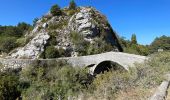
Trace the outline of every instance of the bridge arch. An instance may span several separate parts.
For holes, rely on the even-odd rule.
[[[119,64],[115,62],[110,60],[105,60],[107,61],[103,61],[96,65],[96,66],[93,72],[93,75],[98,75],[96,74],[104,73],[106,71],[112,70],[116,70],[125,71],[126,69],[122,66]]]

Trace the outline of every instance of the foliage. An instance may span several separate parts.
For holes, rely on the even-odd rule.
[[[25,34],[28,30],[31,30],[29,29],[33,27],[31,25],[24,22],[20,22],[22,23],[18,23],[17,27],[19,31],[20,30],[22,34],[21,36]]]
[[[37,22],[39,19],[40,18],[34,18],[33,22],[33,26],[35,26]]]
[[[0,76],[0,99],[3,100],[14,100],[20,96],[19,83],[19,78],[16,74],[10,73],[2,73],[1,71]]]
[[[149,53],[149,47],[146,45],[142,45],[138,44],[136,39],[136,35],[133,34],[131,38],[133,39],[131,41],[127,40],[123,37],[119,39],[120,43],[122,46],[124,50],[124,52],[129,53],[141,55],[147,56]]]
[[[17,74],[9,73],[8,74],[0,73],[0,99],[4,100],[12,100],[17,98],[21,96],[25,100],[31,100],[35,99],[42,100],[50,100],[48,99],[54,100],[59,99],[64,100],[69,98],[67,97],[72,97],[76,99],[83,99],[83,98],[95,100],[100,100],[107,99],[105,100],[114,99],[118,99],[122,100],[122,98],[127,99],[125,98],[132,99],[145,99],[151,96],[150,91],[158,86],[164,79],[164,75],[170,71],[170,52],[162,52],[160,53],[152,54],[148,60],[142,64],[136,64],[135,67],[131,67],[128,71],[122,71],[118,70],[110,69],[110,71],[99,74],[94,78],[88,74],[86,69],[73,68],[73,67],[67,64],[63,61],[56,61],[51,60],[47,61],[40,61],[38,60],[31,64],[27,67]],[[125,93],[130,93],[130,97],[128,94]]]
[[[9,53],[10,51],[16,47],[17,47],[17,44],[15,43],[16,39],[15,37],[5,37],[7,38],[2,38],[0,41],[0,48],[1,52]]]
[[[114,50],[114,48],[111,44],[107,42],[102,38],[98,38],[94,40],[94,43],[90,44],[88,48],[87,53],[89,55],[102,53],[112,51]]]
[[[18,25],[16,26],[0,26],[0,35],[7,36],[19,37],[23,36],[26,31],[28,31],[31,27],[32,26],[23,22],[22,23],[18,23]]]
[[[131,44],[137,44],[137,42],[136,35],[134,34],[132,34],[131,40]]]
[[[59,53],[57,49],[55,48],[53,47],[55,46],[47,46],[45,52],[45,58],[55,58],[59,57]]]
[[[52,6],[50,10],[50,11],[53,16],[57,16],[61,15],[62,11],[61,13],[60,7],[56,4]]]
[[[150,51],[151,53],[156,52],[159,50],[157,49],[162,49],[166,51],[169,50],[170,50],[170,37],[166,36],[162,36],[158,38],[157,38],[151,43],[150,47]]]
[[[70,0],[72,1],[69,3],[69,9],[72,10],[76,10],[76,4],[74,0]]]
[[[94,80],[90,87],[93,90],[89,90],[93,92],[89,94],[87,94],[83,97],[100,100],[107,99],[105,100],[114,99],[123,100],[128,98],[130,100],[135,99],[144,99],[150,97],[150,91],[158,86],[164,79],[164,75],[168,73],[170,71],[170,67],[168,67],[170,64],[170,52],[161,52],[163,53],[159,53],[151,55],[150,59],[144,63],[142,64],[136,64],[136,66],[132,68],[130,68],[128,72],[124,71],[124,72],[112,70],[108,72],[102,73],[104,74],[97,75],[96,79],[94,79]],[[130,96],[129,94],[130,92]]]
[[[49,28],[49,30],[59,29],[62,28],[68,24],[68,21],[66,20],[62,20],[58,23],[51,23],[48,28]]]
[[[29,83],[30,85],[26,90],[22,92],[22,96],[24,100],[37,99],[45,100],[48,99],[61,99],[63,100],[67,99],[68,96],[72,96],[76,95],[82,90],[86,88],[81,84],[82,80],[86,79],[86,74],[88,73],[84,70],[76,69],[70,66],[66,65],[65,64],[64,62],[60,62],[54,63],[54,61],[52,61],[50,62],[43,63],[45,62],[39,62],[38,64],[34,64],[28,68],[23,70],[21,73],[20,77],[22,77],[21,82]]]
[[[19,22],[17,26],[0,26],[0,47],[1,53],[3,52],[8,53],[13,49],[19,46],[21,46],[25,45],[24,34],[25,36],[26,32],[30,31],[32,28],[32,26],[31,25],[24,22],[21,22],[20,24]]]
[[[27,41],[26,42],[27,38],[23,37],[22,37],[16,40],[16,44],[21,47],[25,45]]]
[[[115,48],[113,46],[105,41],[104,38],[100,37],[96,38],[93,43],[89,43],[88,41],[84,40],[84,37],[79,33],[72,31],[74,32],[69,33],[71,34],[72,43],[73,42],[75,46],[75,51],[79,53],[79,56],[88,55],[97,54],[109,51],[111,51]]]

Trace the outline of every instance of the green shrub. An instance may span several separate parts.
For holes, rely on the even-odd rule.
[[[33,65],[28,68],[24,69],[23,70],[21,73],[21,77],[22,77],[21,81],[25,81],[32,84],[26,89],[26,90],[22,92],[22,96],[24,100],[37,99],[46,100],[52,99],[56,100],[60,98],[61,99],[67,99],[68,96],[74,96],[78,94],[81,90],[85,89],[85,86],[84,86],[80,83],[81,81],[86,79],[87,74],[86,70],[82,70],[77,68],[74,68],[68,65],[65,64],[67,63],[61,62],[52,61],[50,62],[39,62]],[[54,63],[55,62],[57,63]]]
[[[164,52],[160,53],[154,54],[149,58],[149,60],[142,64],[136,64],[135,67],[131,67],[126,73],[126,71],[122,72],[118,70],[117,71],[113,70],[111,70],[108,72],[102,73],[104,74],[97,75],[93,82],[89,88],[91,89],[87,91],[92,91],[92,93],[86,94],[85,97],[87,98],[100,100],[105,99],[117,99],[120,94],[121,98],[123,96],[126,100],[126,98],[130,99],[130,100],[135,98],[140,99],[144,99],[150,97],[150,95],[152,95],[150,91],[158,87],[165,78],[164,79],[165,74],[169,73],[170,69],[169,64],[170,66],[170,52]],[[129,92],[132,95],[130,96],[129,97]],[[119,99],[122,100],[122,99],[123,98]]]
[[[79,56],[88,55],[97,54],[110,51],[114,50],[114,46],[113,46],[109,43],[105,41],[102,37],[99,37],[93,40],[95,41],[92,43],[87,42],[89,41],[85,41],[83,36],[79,33],[75,32],[74,32],[69,33],[71,34],[71,38],[73,43],[74,43],[75,47],[75,51],[79,53]]]
[[[49,35],[53,38],[58,36],[58,32],[54,31],[55,32],[50,32]],[[51,26],[51,28],[52,28],[52,27]]]
[[[71,16],[75,14],[77,11],[75,10],[70,10],[66,13]]]
[[[21,47],[25,45],[26,43],[26,39],[27,38],[23,37],[21,38],[20,38],[16,40],[16,44]]]
[[[45,58],[55,58],[59,57],[59,53],[57,49],[55,48],[53,47],[55,46],[47,46],[45,52]]]
[[[138,99],[144,99],[150,97],[152,90],[159,86],[164,79],[164,75],[170,72],[170,52],[163,52],[159,53],[156,53],[150,56],[149,60],[141,64],[136,64],[135,67],[130,67],[129,71],[125,71],[110,69],[110,71],[99,74],[96,77],[92,82],[86,69],[81,69],[73,67],[62,61],[51,60],[47,61],[40,61],[38,60],[34,62],[29,66],[25,68],[18,74],[11,74],[13,73],[4,74],[0,73],[0,99],[5,100],[14,100],[20,96],[25,100],[31,100],[35,99],[42,100],[50,100],[48,99],[57,100],[59,99],[64,100],[69,98],[67,97],[73,97],[77,99],[76,97],[82,97],[82,99],[103,100],[116,99],[121,96],[130,100],[134,99],[134,97]],[[130,97],[129,95],[130,92]]]
[[[53,16],[57,16],[61,15],[62,11],[61,13],[60,7],[56,4],[52,6],[50,10],[50,11]]]
[[[150,51],[149,53],[149,46],[145,45],[143,45],[137,44],[136,36],[134,33],[131,38],[131,41],[127,40],[126,41],[124,37],[123,37],[119,39],[120,43],[124,50],[124,52],[134,54],[142,55],[146,56],[149,55]]]
[[[163,36],[159,37],[155,38],[155,39],[151,44],[149,48],[151,53],[157,52],[159,48],[160,49],[163,49],[165,51],[170,51],[170,37],[166,36]]]
[[[1,40],[0,41],[0,50],[3,52],[8,53],[13,49],[17,47],[16,40],[16,38],[12,37],[7,37]]]
[[[53,23],[49,24],[48,30],[49,29],[50,30],[54,30],[64,28],[62,27],[67,26],[68,22],[67,20],[62,20],[58,23]],[[53,33],[53,32],[52,31],[52,33]]]
[[[0,73],[0,99],[3,100],[15,100],[20,96],[19,83],[19,77],[14,74],[10,73]]]

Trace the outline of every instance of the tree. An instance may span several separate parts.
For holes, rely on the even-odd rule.
[[[14,26],[5,26],[5,28],[3,32],[4,37],[5,36],[9,36],[20,37],[23,35],[22,32],[18,27]]]
[[[150,47],[150,51],[151,53],[156,52],[159,50],[157,49],[170,50],[170,37],[164,35],[160,37],[158,37],[151,43]]]
[[[75,10],[76,8],[76,2],[75,4],[74,0],[71,0],[70,4],[69,5],[69,9],[71,10]]]
[[[31,27],[31,25],[24,22],[20,22],[22,23],[18,23],[17,27],[18,29],[22,34],[23,36]]]
[[[39,19],[40,18],[34,18],[33,22],[33,26],[35,26],[37,22]]]
[[[136,35],[134,34],[132,34],[131,40],[131,44],[137,44],[137,42]]]
[[[48,58],[55,58],[59,57],[59,53],[57,49],[55,48],[53,47],[55,46],[48,46],[46,49],[45,53],[45,57]]]
[[[59,6],[56,4],[52,6],[50,10],[50,11],[53,16],[56,16],[61,15],[61,11]]]
[[[4,73],[3,75],[1,72],[0,77],[0,100],[15,100],[19,97],[21,93],[18,87],[19,87],[19,77],[16,75],[9,73],[11,74],[6,73],[8,74]]]
[[[9,53],[10,51],[16,47],[17,47],[17,44],[14,42],[16,42],[16,38],[6,37],[8,38],[6,38],[2,40],[0,40],[0,50],[3,52]]]

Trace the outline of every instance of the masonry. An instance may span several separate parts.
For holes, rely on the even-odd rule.
[[[12,69],[23,68],[29,66],[29,65],[38,61],[43,62],[48,62],[48,61],[52,62],[56,62],[61,60],[62,61],[66,61],[69,65],[70,63],[73,67],[77,67],[84,68],[90,66],[90,70],[92,74],[93,73],[95,69],[96,69],[98,65],[102,63],[102,62],[109,61],[113,62],[121,66],[125,69],[128,70],[128,68],[134,66],[135,63],[141,63],[148,59],[147,57],[138,55],[124,53],[118,52],[107,52],[105,53],[93,55],[84,56],[76,57],[67,57],[55,59],[2,59],[1,57],[0,62],[4,67],[5,68],[14,68]]]

